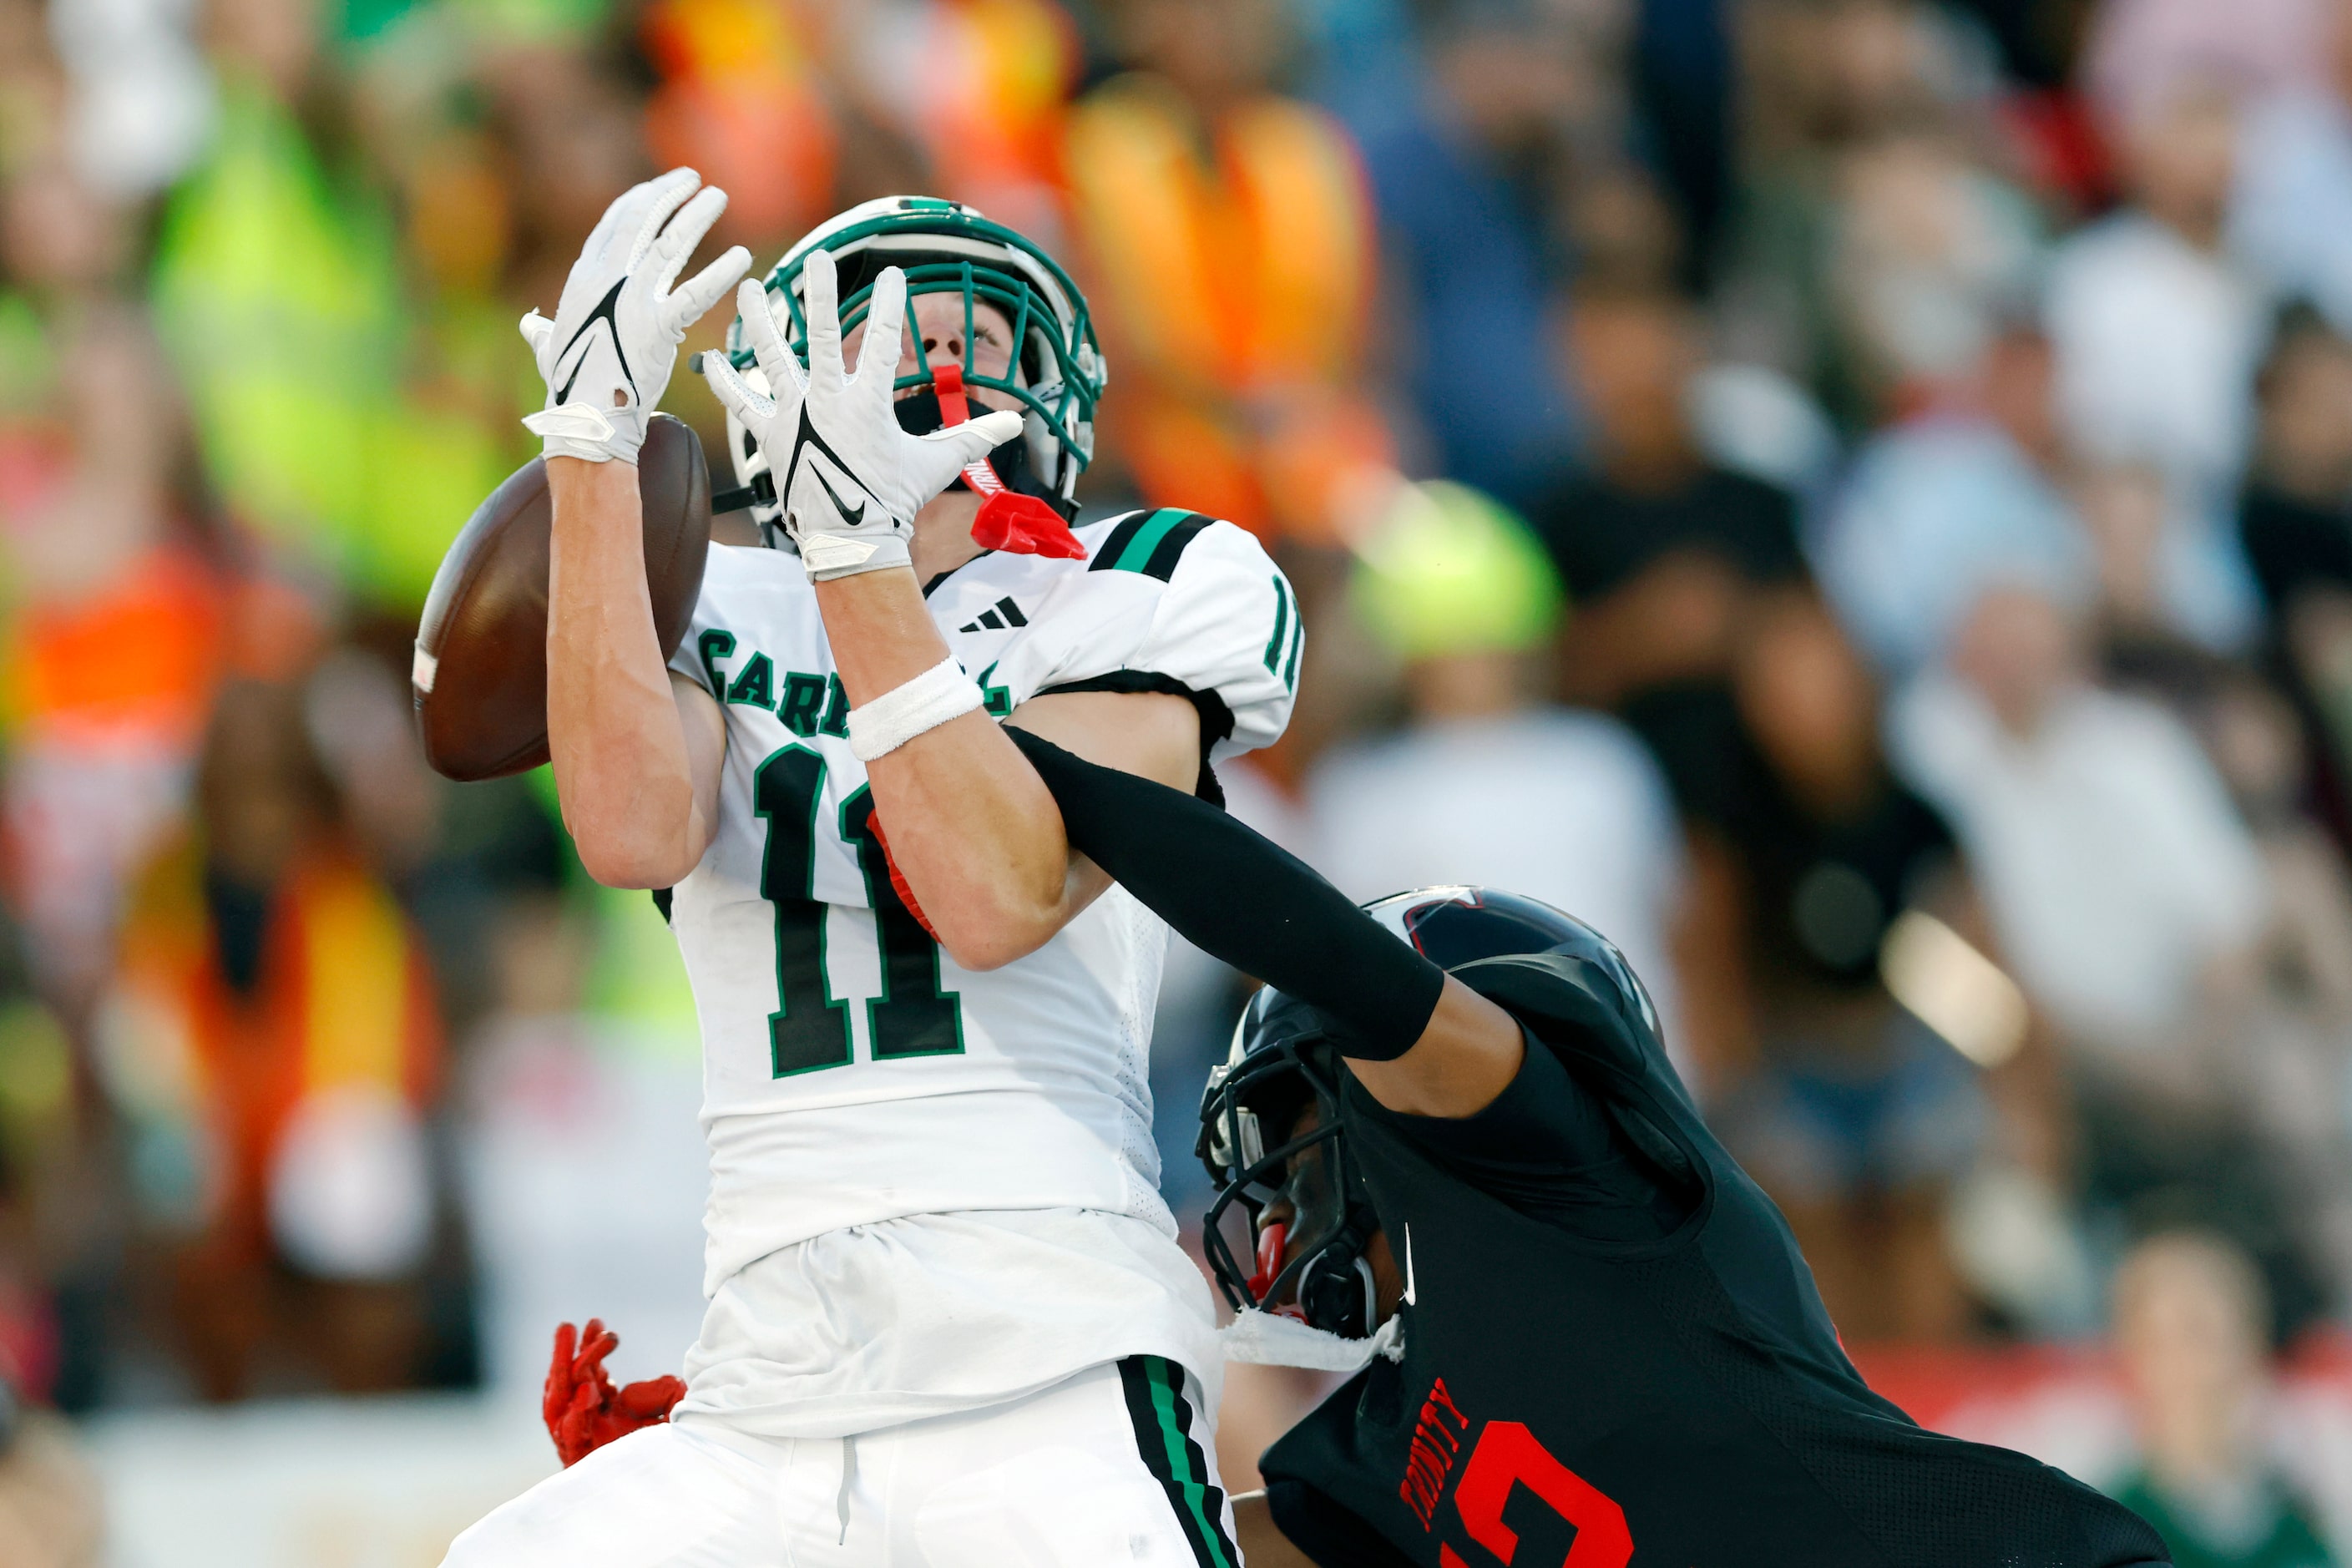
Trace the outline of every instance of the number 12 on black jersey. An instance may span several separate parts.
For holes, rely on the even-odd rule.
[[[814,897],[816,840],[826,769],[824,758],[811,747],[795,744],[779,749],[759,765],[753,775],[753,805],[768,826],[760,887],[773,910],[779,1005],[769,1016],[772,1074],[778,1078],[845,1065],[853,1060],[853,1032],[845,1001],[835,997],[825,968],[828,905]],[[940,987],[940,949],[891,886],[882,844],[873,831],[871,789],[862,784],[841,806],[837,832],[857,858],[876,922],[880,963],[880,994],[867,1003],[870,1040],[876,1060],[961,1053],[963,1048],[959,996]]]

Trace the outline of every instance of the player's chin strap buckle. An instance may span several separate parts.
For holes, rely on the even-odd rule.
[[[1009,489],[986,458],[982,457],[963,468],[962,476],[972,490],[984,498],[971,527],[971,537],[982,549],[1081,560],[1087,552],[1058,512],[1041,500]],[[961,363],[946,362],[933,367],[933,382],[944,428],[965,423],[971,416]]]
[[[778,494],[772,472],[762,472],[754,476],[750,485],[713,493],[710,502],[711,511],[716,514],[776,503]]]

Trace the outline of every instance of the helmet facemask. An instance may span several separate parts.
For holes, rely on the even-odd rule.
[[[1277,1310],[1347,1338],[1370,1334],[1377,1315],[1373,1278],[1364,1250],[1380,1226],[1340,1126],[1340,1062],[1314,1010],[1270,991],[1255,999],[1237,1026],[1234,1055],[1213,1073],[1202,1102],[1202,1127],[1196,1149],[1219,1189],[1204,1220],[1203,1247],[1221,1291],[1234,1310]],[[1294,1216],[1287,1229],[1264,1222],[1267,1208],[1286,1198]],[[1294,1136],[1293,1130],[1310,1105],[1317,1112],[1314,1125]],[[1236,1248],[1235,1228],[1247,1237]]]
[[[794,247],[764,280],[768,292],[782,297],[789,320],[779,323],[793,352],[807,361],[804,258],[818,247],[834,253],[839,271],[844,339],[866,321],[875,284],[885,268],[898,265],[907,277],[910,329],[920,296],[945,293],[960,301],[963,315],[962,386],[1024,415],[1022,459],[1013,462],[1005,447],[992,460],[1008,488],[1044,500],[1066,521],[1076,516],[1075,485],[1093,454],[1093,420],[1107,373],[1085,300],[1062,268],[1025,237],[957,204],[929,198],[897,197],[869,202],[829,222]],[[983,373],[975,363],[973,326],[982,305],[1000,312],[1011,330],[1010,362],[1003,374]],[[730,421],[738,476],[755,492],[754,515],[776,540],[772,479],[761,484],[765,456],[751,451]],[[911,333],[917,364],[895,382],[898,393],[935,389],[935,367],[918,331]],[[900,422],[917,435],[938,427],[939,402],[901,397]],[[748,381],[758,370],[739,319],[728,336],[729,359]]]

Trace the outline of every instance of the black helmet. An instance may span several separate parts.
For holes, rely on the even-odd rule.
[[[1223,1295],[1236,1310],[1260,1307],[1294,1290],[1300,1313],[1310,1325],[1353,1338],[1370,1333],[1375,1315],[1371,1275],[1362,1251],[1381,1225],[1340,1132],[1339,1099],[1344,1070],[1324,1014],[1271,987],[1253,997],[1237,1025],[1228,1061],[1213,1070],[1203,1095],[1197,1150],[1218,1190],[1204,1220],[1204,1249]],[[1466,886],[1439,886],[1391,896],[1364,906],[1367,913],[1448,972],[1486,959],[1558,952],[1598,969],[1653,1035],[1659,1030],[1655,1010],[1641,983],[1616,947],[1593,929],[1552,907],[1518,895]],[[1331,1188],[1328,1216],[1311,1237],[1260,1237],[1259,1216],[1288,1182],[1290,1160],[1317,1146],[1324,1150],[1319,1165]],[[1221,1226],[1238,1204],[1257,1247],[1245,1268]],[[1295,1139],[1288,1132],[1310,1103],[1318,1111],[1315,1127]]]

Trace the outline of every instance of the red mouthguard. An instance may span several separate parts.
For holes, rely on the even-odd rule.
[[[961,473],[971,489],[984,499],[971,528],[972,538],[984,549],[1067,559],[1083,559],[1087,552],[1056,510],[1037,498],[1009,490],[985,457],[968,464]],[[933,383],[940,409],[943,427],[962,424],[971,417],[961,363],[950,361],[932,367]]]
[[[1265,1226],[1258,1234],[1256,1254],[1257,1272],[1245,1283],[1252,1297],[1262,1304],[1280,1272],[1284,1259],[1288,1227],[1286,1224],[1276,1222]]]

